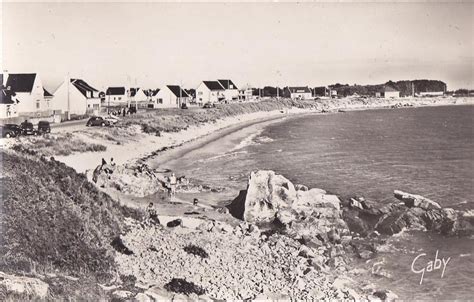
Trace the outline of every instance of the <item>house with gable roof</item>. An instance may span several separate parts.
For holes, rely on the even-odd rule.
[[[220,101],[225,99],[224,92],[225,94],[225,88],[217,81],[202,81],[196,90],[196,102],[201,105],[205,103],[216,103]]]
[[[187,104],[189,100],[189,96],[184,89],[183,89],[178,85],[167,85],[158,91],[156,95],[155,100],[151,103],[149,103],[149,108],[180,108],[183,104]]]
[[[2,83],[6,89],[8,89],[15,94],[16,110],[19,115],[36,115],[43,112],[47,112],[50,109],[47,102],[45,102],[43,85],[41,79],[37,73],[10,73],[8,74],[2,74]]]
[[[312,98],[312,91],[306,86],[304,87],[287,87],[284,91],[285,97],[288,97],[292,99],[299,99],[303,100]]]
[[[88,84],[88,83],[81,79],[66,79],[58,88],[54,94],[51,104],[52,108],[56,113],[82,115],[88,113],[98,112],[101,107],[101,99],[99,95],[99,91]]]
[[[106,96],[105,103],[107,103],[107,105],[116,106],[128,106],[129,98],[127,94],[127,90],[124,86],[120,86],[118,87],[108,87],[106,91]]]
[[[399,98],[400,96],[400,92],[392,87],[388,85],[385,85],[381,91],[377,92],[376,93],[376,97],[389,98]]]
[[[237,87],[232,81],[233,80],[226,79],[228,80],[218,80],[219,84],[225,89],[223,93],[224,97],[226,101],[238,100],[239,96],[239,91]]]

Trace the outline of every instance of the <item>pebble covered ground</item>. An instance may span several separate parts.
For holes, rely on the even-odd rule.
[[[157,287],[162,288],[174,278],[181,278],[204,288],[208,298],[232,300],[239,299],[271,298],[298,299],[343,299],[352,298],[358,294],[346,286],[338,287],[332,274],[321,270],[325,257],[309,251],[307,247],[286,236],[275,234],[268,237],[256,228],[245,223],[234,228],[227,225],[208,222],[196,230],[181,228],[164,228],[160,226],[134,226],[131,231],[122,237],[122,241],[134,254],[128,255],[117,253],[116,261],[119,265],[120,275],[134,275],[144,288]],[[208,259],[188,253],[183,249],[189,245],[196,245],[208,253]]]

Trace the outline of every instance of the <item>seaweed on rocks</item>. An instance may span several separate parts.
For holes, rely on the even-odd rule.
[[[112,247],[117,251],[123,254],[128,255],[133,255],[134,253],[127,247],[125,245],[121,239],[120,237],[116,237],[111,243]]]
[[[205,250],[198,246],[194,245],[189,245],[185,247],[184,246],[184,251],[185,251],[190,254],[192,254],[198,256],[202,258],[208,258],[209,256],[207,252]]]
[[[202,287],[195,284],[191,282],[186,281],[185,279],[177,278],[173,278],[171,281],[164,286],[166,290],[176,293],[184,294],[189,295],[191,294],[204,295],[206,291]]]

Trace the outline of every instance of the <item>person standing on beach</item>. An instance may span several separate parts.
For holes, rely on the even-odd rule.
[[[170,197],[173,197],[175,195],[176,191],[177,180],[175,175],[174,172],[173,172],[169,178],[170,192]]]

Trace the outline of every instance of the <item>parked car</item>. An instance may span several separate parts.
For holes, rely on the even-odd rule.
[[[181,109],[188,109],[188,107],[186,103],[184,103],[181,105]]]
[[[5,124],[3,127],[7,128],[13,131],[15,135],[16,136],[20,136],[22,133],[23,132],[21,127],[19,125],[15,124]]]
[[[50,133],[51,131],[50,123],[47,121],[39,121],[38,126],[38,130],[39,134]]]
[[[102,126],[102,127],[106,126],[110,126],[110,122],[102,117],[100,116],[94,116],[96,117],[91,117],[86,124],[86,126]]]
[[[213,103],[208,102],[204,104],[203,107],[204,108],[209,109],[207,108],[212,108],[216,107],[214,103]]]
[[[15,128],[8,126],[13,124],[5,124],[7,125],[0,126],[1,128],[1,133],[3,138],[10,138],[18,136],[18,135]],[[16,126],[15,124],[14,126]]]
[[[117,123],[120,119],[119,117],[112,115],[108,115],[106,116],[102,116],[103,119],[107,121],[112,125]]]
[[[20,126],[22,130],[22,134],[25,135],[38,135],[38,131],[34,128],[33,124],[30,122],[24,121]]]

